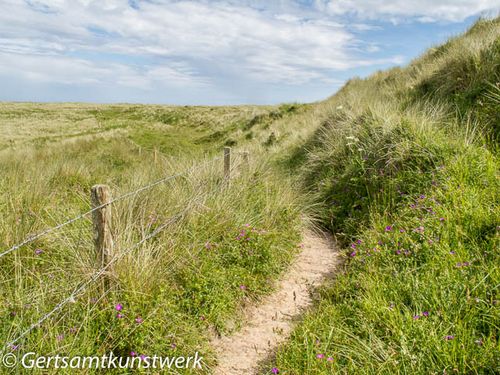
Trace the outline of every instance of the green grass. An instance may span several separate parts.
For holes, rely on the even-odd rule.
[[[308,142],[308,153],[298,148],[290,160],[305,180],[304,189],[310,191],[318,219],[334,232],[345,249],[345,269],[333,282],[323,288],[315,307],[293,333],[290,341],[278,351],[275,363],[281,374],[380,373],[384,374],[407,373],[415,374],[468,373],[491,374],[500,371],[500,349],[499,334],[500,312],[499,203],[498,114],[500,110],[497,90],[500,80],[498,47],[500,39],[500,20],[480,20],[470,31],[429,52],[406,67],[378,73],[365,80],[352,80],[336,95],[329,100],[334,110],[329,113],[322,126]]]
[[[234,155],[234,177],[229,185],[222,180],[222,160],[211,162],[183,177],[161,185],[113,205],[113,232],[116,252],[125,254],[115,265],[112,274],[114,288],[104,295],[98,282],[19,342],[19,347],[7,349],[20,355],[30,351],[71,355],[128,354],[133,351],[139,354],[190,355],[197,351],[204,356],[207,371],[215,360],[208,342],[214,334],[231,332],[241,326],[241,308],[273,290],[273,282],[287,267],[297,250],[301,226],[301,200],[295,191],[267,160],[271,154],[258,153],[264,142],[258,137],[247,142],[244,137],[244,124],[260,114],[282,110],[278,107],[219,107],[101,106],[97,111],[84,105],[44,105],[3,103],[0,126],[16,140],[12,145],[7,142],[0,156],[0,206],[3,214],[0,220],[0,247],[2,251],[32,234],[52,226],[89,209],[89,194],[92,184],[103,183],[110,185],[115,197],[167,175],[174,174],[222,154],[222,147],[228,137],[232,137],[252,152],[251,165],[246,169],[238,153]],[[93,246],[91,222],[88,217],[0,258],[0,335],[2,343],[9,342],[48,312],[100,268]],[[160,234],[132,251],[127,250],[171,216],[185,209],[184,215]],[[124,318],[117,318],[116,303],[122,303]],[[225,135],[214,139],[202,139],[217,131]],[[90,119],[96,123],[86,129],[81,122]],[[284,126],[277,123],[269,126],[269,131]],[[160,152],[155,164],[153,153],[154,147]],[[278,119],[287,120],[288,110]],[[139,317],[145,320],[140,325],[134,321]],[[42,134],[44,127],[51,131]]]

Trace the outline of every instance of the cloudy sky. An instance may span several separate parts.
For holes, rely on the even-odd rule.
[[[376,70],[406,63],[427,48],[465,29],[481,15],[499,15],[499,0],[291,0],[271,1],[224,0],[218,1],[128,0],[0,0],[0,101],[51,101],[130,102],[184,104],[219,104],[301,102],[322,99],[334,93],[349,77],[367,75]]]

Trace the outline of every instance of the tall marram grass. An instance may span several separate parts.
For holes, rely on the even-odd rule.
[[[317,306],[294,331],[290,341],[277,353],[276,366],[282,374],[389,374],[498,373],[500,369],[500,312],[499,202],[498,115],[500,111],[496,94],[500,85],[500,20],[481,20],[466,33],[429,52],[406,67],[378,73],[364,80],[353,79],[329,101],[334,109],[308,144],[309,153],[302,159],[299,167],[305,182],[304,188],[314,195],[318,218],[335,233],[345,248],[346,263],[344,272],[322,290]]]
[[[94,138],[59,144],[41,149],[31,147],[3,152],[0,158],[0,204],[2,215],[0,222],[0,245],[2,250],[43,229],[64,221],[90,208],[89,191],[94,183],[110,184],[114,197],[126,193],[160,178],[191,168],[199,163],[204,163],[202,168],[194,168],[185,175],[113,204],[112,228],[116,252],[124,254],[113,266],[111,290],[103,291],[99,283],[93,284],[83,293],[7,350],[20,354],[31,351],[48,355],[58,353],[68,355],[98,355],[110,352],[127,356],[132,352],[147,355],[191,355],[198,351],[204,356],[207,370],[214,360],[207,342],[214,334],[233,331],[240,325],[239,312],[244,306],[272,289],[272,282],[289,264],[300,240],[300,200],[292,188],[273,173],[265,159],[254,158],[249,168],[243,165],[240,157],[235,156],[233,178],[228,185],[222,178],[222,160],[211,161],[213,157],[163,157],[155,165],[151,154],[120,138]],[[90,216],[8,254],[0,259],[0,334],[2,345],[14,339],[101,268],[94,252]],[[180,211],[183,215],[155,237],[131,251],[132,246]],[[115,309],[118,303],[124,307],[120,312]]]

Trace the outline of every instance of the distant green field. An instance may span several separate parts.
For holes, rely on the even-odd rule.
[[[147,150],[151,150],[155,147],[166,154],[177,155],[188,153],[192,154],[210,151],[223,145],[235,146],[252,139],[256,130],[261,136],[272,122],[303,111],[307,106],[297,104],[277,106],[185,107],[151,105],[111,105],[65,104],[9,103],[0,103],[0,127],[2,134],[0,141],[0,149],[25,145],[44,146],[55,142],[102,137],[108,138],[125,137]]]

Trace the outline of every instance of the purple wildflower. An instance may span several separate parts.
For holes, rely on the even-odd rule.
[[[453,340],[455,337],[456,336],[450,335],[446,335],[444,338],[444,340],[449,341]]]
[[[440,222],[444,222],[445,220],[446,219],[442,217],[440,218],[439,219]]]
[[[399,231],[400,233],[404,233],[406,231],[404,229],[400,229]]]
[[[452,255],[455,255],[456,253],[456,252],[452,250],[453,251],[448,252]]]
[[[124,315],[120,313],[117,313],[116,317],[119,319],[125,318],[124,317]]]
[[[59,335],[55,338],[59,341],[62,341],[64,339],[64,335],[62,334]]]
[[[240,290],[245,290],[248,288],[244,285],[241,285],[239,286]]]
[[[362,240],[358,239],[356,242],[358,245],[362,243]]]
[[[271,371],[273,374],[279,374],[279,369],[275,367],[273,367]]]
[[[146,355],[142,354],[139,356],[141,360],[144,360],[148,357]]]
[[[351,258],[352,257],[356,256],[356,251],[354,251],[350,253]]]
[[[144,323],[142,322],[144,321],[142,317],[139,316],[135,318],[135,322],[138,324]]]
[[[131,357],[135,357],[136,356],[136,352],[132,351],[131,350],[130,355]]]
[[[428,311],[424,311],[422,314],[423,316],[428,317],[429,316],[429,312]]]
[[[333,361],[333,357],[328,357],[327,360],[328,361],[330,362]]]
[[[387,232],[391,231],[393,227],[390,225],[389,225],[385,227],[385,231]]]
[[[324,354],[318,353],[316,356],[317,359],[323,359],[325,357]]]
[[[14,351],[18,349],[19,347],[19,345],[15,345],[14,344],[10,345],[11,352],[12,351]]]
[[[115,310],[118,311],[122,311],[123,309],[123,305],[119,303],[115,306]]]
[[[414,315],[413,318],[413,320],[418,320],[420,317],[420,315]]]
[[[43,250],[39,248],[38,248],[35,250],[35,254],[38,255],[42,254],[43,252]]]

